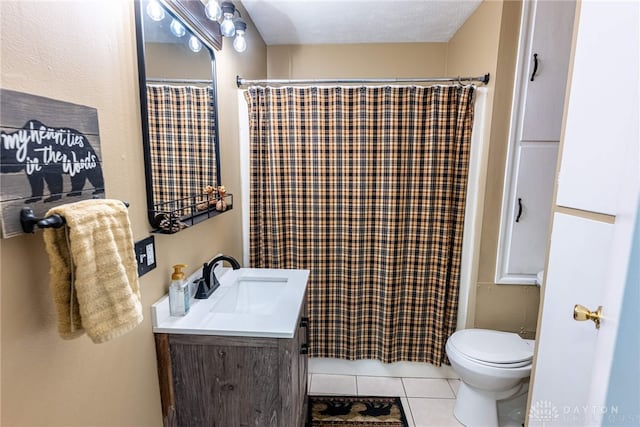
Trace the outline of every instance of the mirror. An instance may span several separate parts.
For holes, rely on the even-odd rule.
[[[221,41],[218,22],[206,19],[202,3],[198,0],[135,0],[140,97],[149,224],[158,232],[172,233],[216,215],[227,208],[227,203],[220,203],[219,198],[225,199],[224,189],[216,190],[221,186],[218,141],[218,127],[214,48],[220,49]]]

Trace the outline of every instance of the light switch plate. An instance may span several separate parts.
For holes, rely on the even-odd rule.
[[[150,236],[135,243],[135,251],[138,268],[138,276],[140,277],[155,268],[156,268],[155,243],[154,236]]]

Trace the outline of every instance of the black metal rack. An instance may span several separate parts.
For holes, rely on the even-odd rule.
[[[223,198],[217,197],[210,198],[205,194],[201,194],[197,195],[155,204],[151,215],[153,219],[152,224],[154,228],[153,232],[168,234],[173,234],[189,226],[194,225],[207,219],[216,216],[233,209],[233,194],[227,192]],[[219,210],[215,207],[219,201],[224,201],[225,206],[223,210]]]

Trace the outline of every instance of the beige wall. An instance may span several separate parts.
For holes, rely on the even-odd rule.
[[[404,44],[294,45],[268,46],[268,78],[364,78],[409,77],[442,75],[445,71],[446,51],[446,43],[408,43]]]
[[[166,293],[171,264],[185,262],[193,269],[218,252],[241,257],[240,199],[236,198],[236,209],[175,235],[156,235],[158,267],[140,279],[145,317],[144,323],[131,332],[108,343],[95,345],[86,337],[64,342],[57,336],[55,315],[48,286],[48,264],[41,233],[0,240],[1,276],[0,292],[1,394],[1,426],[162,426],[154,347],[149,306]],[[107,197],[128,201],[135,240],[148,236],[138,92],[133,2],[126,0],[94,0],[67,2],[0,2],[1,22],[1,87],[97,108]],[[259,79],[266,76],[266,48],[250,22],[248,34],[249,49],[243,54],[237,54],[227,45],[217,54],[220,109],[220,136],[223,181],[230,191],[239,196],[240,185],[235,74]]]
[[[470,76],[490,74],[490,80],[487,86],[487,93],[483,128],[483,149],[480,153],[481,171],[478,176],[481,182],[475,183],[469,182],[469,188],[475,185],[479,192],[480,206],[478,210],[480,214],[468,219],[473,224],[464,224],[481,230],[480,239],[476,238],[473,243],[473,255],[471,265],[471,280],[467,312],[466,327],[475,327],[476,303],[476,282],[479,260],[479,255],[481,240],[486,237],[482,231],[483,206],[485,202],[483,196],[486,186],[486,167],[491,147],[491,134],[493,123],[499,123],[499,119],[493,117],[495,94],[498,88],[503,84],[501,76],[495,76],[498,65],[498,48],[500,41],[500,32],[504,6],[503,1],[485,1],[478,8],[467,20],[448,43],[447,68],[447,73],[452,76],[461,75]]]
[[[475,76],[491,73],[491,80],[488,86],[486,123],[484,129],[484,139],[490,141],[482,155],[484,181],[479,186],[485,193],[483,215],[474,219],[482,230],[480,241],[475,243],[474,277],[478,276],[477,285],[472,291],[467,326],[482,327],[519,332],[531,337],[535,329],[539,299],[538,288],[529,286],[494,285],[494,278],[500,212],[514,75],[520,18],[521,1],[488,0],[482,3],[448,43],[384,44],[276,46],[268,46],[268,78],[336,78],[381,77]]]
[[[484,211],[482,218],[482,231],[478,249],[477,284],[475,291],[475,305],[474,322],[468,326],[517,332],[528,338],[534,338],[539,301],[539,289],[534,286],[510,285],[496,285],[494,280],[499,232],[499,226],[507,151],[521,9],[521,1],[485,1],[449,43],[447,73],[454,75],[461,74],[465,71],[477,74],[482,72],[482,66],[492,69],[492,82],[490,86],[490,98],[491,124],[485,128],[485,138],[489,138],[488,150],[485,154],[486,161]]]
[[[189,79],[197,79],[210,80],[212,73],[211,57],[209,51],[204,47],[196,54],[191,51],[185,45],[165,43],[145,43],[145,67],[147,79],[162,78]]]

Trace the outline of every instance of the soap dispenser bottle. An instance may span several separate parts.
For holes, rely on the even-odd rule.
[[[171,283],[169,293],[170,315],[173,316],[183,316],[187,314],[190,308],[190,296],[189,287],[185,280],[185,276],[183,270],[188,265],[180,264],[173,265],[174,271],[171,277]]]

